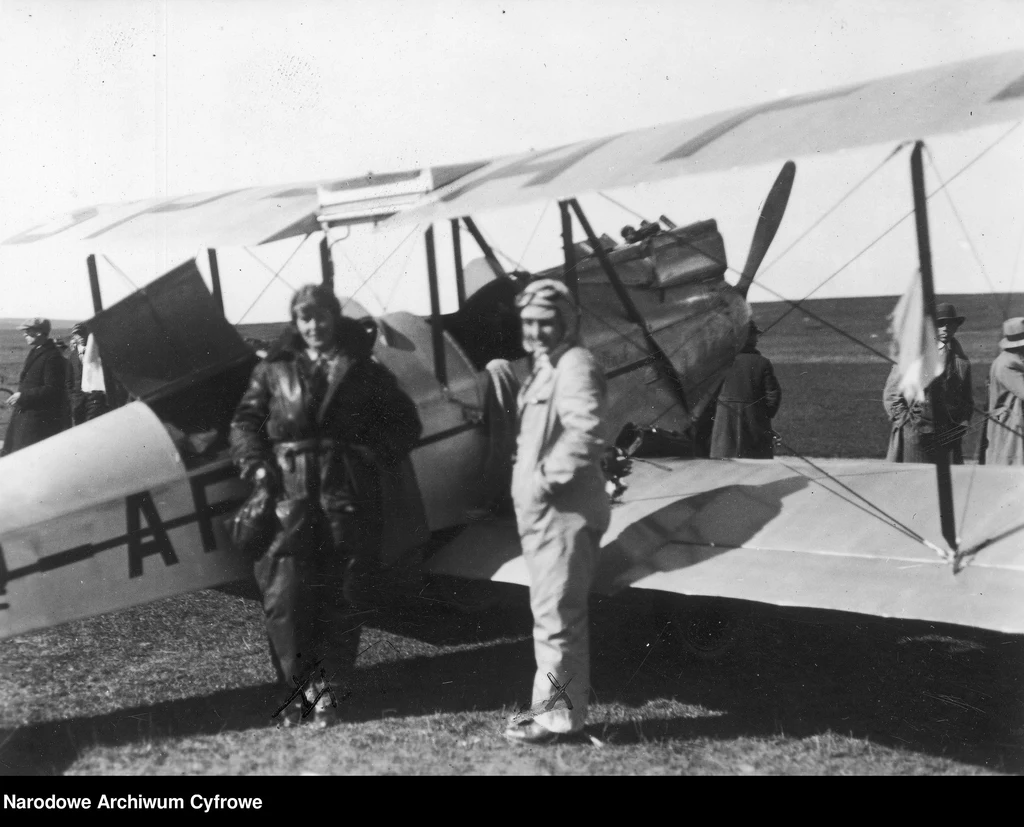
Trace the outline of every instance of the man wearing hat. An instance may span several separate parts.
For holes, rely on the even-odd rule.
[[[17,327],[23,332],[30,349],[19,382],[18,391],[8,398],[6,405],[14,409],[0,455],[6,455],[58,433],[67,426],[67,412],[65,400],[65,382],[66,362],[53,340],[49,338],[51,326],[48,320],[39,317],[26,320]]]
[[[778,411],[781,401],[781,388],[774,373],[772,363],[757,350],[758,336],[763,332],[752,319],[745,345],[726,374],[718,394],[711,437],[710,458],[736,458],[771,459],[774,455],[774,433],[771,421]]]
[[[986,432],[988,445],[985,456],[986,464],[1024,465],[1024,317],[1014,317],[1003,322],[1004,337],[999,344],[1002,351],[991,365],[989,383],[989,418]]]
[[[524,348],[532,357],[533,371],[518,394],[519,427],[512,479],[512,494],[523,553],[529,576],[536,667],[530,713],[516,715],[505,732],[506,739],[516,744],[541,745],[581,737],[589,701],[590,678],[588,597],[598,558],[600,540],[610,521],[610,507],[600,463],[605,447],[606,388],[603,372],[591,353],[577,343],[578,310],[570,290],[560,281],[544,279],[528,284],[518,298]]]
[[[948,452],[951,464],[963,464],[962,439],[968,428],[974,409],[970,362],[955,335],[965,318],[957,314],[953,303],[938,303],[936,307],[936,331],[940,362],[944,365],[942,374],[927,387],[924,402],[908,401],[899,390],[900,375],[895,365],[891,371],[885,387],[883,405],[892,423],[887,459],[894,462],[911,462],[934,463],[941,452]]]

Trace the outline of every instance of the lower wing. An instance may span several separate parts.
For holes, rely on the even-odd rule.
[[[888,617],[958,624],[1011,633],[1024,633],[1024,521],[1019,506],[1024,490],[1024,476],[1018,468],[984,466],[953,467],[954,497],[960,522],[962,556],[957,566],[936,552],[941,543],[934,466],[859,460],[804,461],[786,457],[778,460],[659,460],[657,464],[637,463],[603,540],[595,591],[611,594],[630,587],[683,594],[735,598],[777,605],[838,610]],[[529,584],[513,520],[473,525],[427,562],[434,573]]]

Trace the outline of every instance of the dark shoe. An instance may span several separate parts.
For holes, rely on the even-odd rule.
[[[534,720],[518,723],[510,724],[504,733],[504,738],[511,743],[532,746],[544,746],[565,743],[582,743],[586,741],[583,731],[576,732],[562,733],[551,731],[534,721]]]

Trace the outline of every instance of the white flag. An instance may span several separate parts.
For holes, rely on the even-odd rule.
[[[891,316],[890,332],[892,339],[890,355],[895,361],[899,376],[899,388],[904,398],[909,402],[924,402],[926,388],[944,371],[944,364],[939,358],[936,332],[930,316],[925,313],[922,282],[919,273],[915,273],[908,288],[897,304]]]
[[[83,392],[105,391],[105,385],[102,366],[99,353],[99,347],[94,335],[90,334],[88,338],[85,352],[82,362],[82,373],[81,388]]]

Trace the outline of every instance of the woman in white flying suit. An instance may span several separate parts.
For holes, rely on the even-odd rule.
[[[529,284],[518,298],[524,346],[533,358],[533,372],[518,394],[519,426],[512,492],[523,553],[528,568],[537,672],[533,683],[533,718],[512,722],[504,736],[515,744],[546,744],[581,735],[590,694],[588,596],[597,563],[600,539],[609,524],[610,506],[600,462],[605,446],[606,387],[603,372],[591,353],[577,343],[578,309],[568,288],[560,282],[546,279]]]

